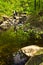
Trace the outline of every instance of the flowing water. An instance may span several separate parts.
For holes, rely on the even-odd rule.
[[[26,65],[24,64],[28,61],[29,57],[25,55],[22,51],[18,51],[15,56],[15,54],[13,54],[14,64],[15,65]]]

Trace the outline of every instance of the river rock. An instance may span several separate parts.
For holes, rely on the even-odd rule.
[[[0,29],[5,30],[7,30],[11,25],[11,23],[7,21],[5,21],[0,25]]]
[[[4,21],[0,21],[0,26],[3,22]]]
[[[9,19],[9,17],[5,15],[1,16],[3,17],[3,21],[5,21]]]
[[[13,53],[14,65],[25,65],[26,61],[27,63],[28,61],[29,60],[35,56],[36,56],[36,61],[37,59],[37,55],[39,54],[36,54],[38,51],[43,49],[43,48],[35,45],[31,45],[31,46],[24,47],[18,50],[19,51],[15,54],[16,53]],[[41,58],[39,57],[43,57],[43,55],[41,56],[40,56],[41,54],[38,56],[38,60],[39,58],[41,61],[40,60],[40,64],[42,60],[41,59]],[[27,65],[27,64],[26,63],[26,65]]]
[[[38,51],[35,56],[34,56],[29,59],[25,65],[43,65],[43,49],[42,49]]]
[[[26,47],[21,48],[22,52],[28,56],[34,56],[36,52],[40,50],[41,49],[43,48],[35,45],[31,45]]]

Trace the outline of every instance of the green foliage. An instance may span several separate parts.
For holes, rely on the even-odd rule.
[[[41,0],[42,1],[36,0],[36,5],[33,5],[35,4],[34,0],[0,0],[0,13],[2,14],[11,15],[13,12],[15,10],[19,12],[25,12],[29,14],[34,12],[34,7],[36,6],[36,11],[40,11],[38,10],[41,9],[42,11],[43,7],[43,1]],[[39,8],[39,7],[40,7],[40,8]]]
[[[12,54],[11,53],[18,50],[19,48],[24,47],[24,46],[31,45],[31,44],[34,44],[35,45],[36,44],[40,45],[40,46],[43,45],[42,43],[43,43],[43,30],[42,33],[41,32],[40,33],[34,30],[34,29],[29,29],[30,26],[30,23],[27,24],[27,23],[23,27],[20,27],[20,29],[18,31],[15,32],[13,28],[11,28],[10,30],[8,30],[6,32],[3,32],[4,31],[0,32],[0,56],[1,56],[1,61],[0,61],[1,65],[6,65],[6,63],[4,61],[7,61],[8,60],[8,56],[9,58],[12,57]],[[9,16],[12,15],[13,12],[14,10],[20,13],[22,13],[22,12],[26,12],[27,14],[31,14],[31,13],[38,12],[41,10],[43,11],[43,0],[0,0],[0,18],[1,18],[1,15],[4,15],[4,14],[9,15]],[[39,18],[38,18],[39,16],[34,16],[32,15],[32,18],[31,17],[29,22],[31,22],[31,19],[32,21],[35,21],[35,22],[39,20]],[[23,28],[25,28],[25,27],[28,28],[28,31],[24,31]],[[11,65],[12,63],[8,65]],[[37,25],[35,24],[35,25]],[[9,57],[9,56],[11,56]],[[42,19],[43,19],[43,18]]]
[[[7,46],[12,49],[13,48],[20,48],[24,46],[32,44],[36,44],[40,42],[40,44],[43,39],[42,34],[43,36],[43,34],[39,33],[38,31],[38,34],[35,30],[31,29],[26,32],[23,32],[25,31],[21,29],[16,32],[11,28],[11,29],[5,32],[0,32],[0,49],[5,46],[6,48]],[[1,46],[2,46],[2,47],[1,48]]]
[[[8,61],[9,64],[9,60],[7,59],[10,59],[11,63],[10,61],[10,65],[13,63],[13,58],[12,60],[13,56],[12,58],[12,52],[14,52],[21,48],[21,47],[25,47],[23,46],[34,44],[35,45],[36,44],[41,45],[41,44],[38,44],[40,43],[43,41],[43,35],[42,37],[43,33],[43,32],[38,33],[40,32],[37,33],[35,30],[31,29],[30,29],[26,32],[23,31],[25,30],[19,29],[16,33],[13,29],[12,27],[11,29],[6,31],[7,32],[0,32],[0,57],[1,55],[0,60],[1,65],[4,65],[2,64],[7,65],[6,62]]]

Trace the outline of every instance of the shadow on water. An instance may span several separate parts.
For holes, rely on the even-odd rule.
[[[26,56],[21,50],[17,52],[15,56],[14,55],[13,53],[14,65],[25,65],[25,64],[28,60],[30,57]]]

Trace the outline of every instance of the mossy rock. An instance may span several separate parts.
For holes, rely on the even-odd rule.
[[[25,65],[43,65],[43,49],[39,51],[34,55],[36,56],[31,57],[27,62]]]

